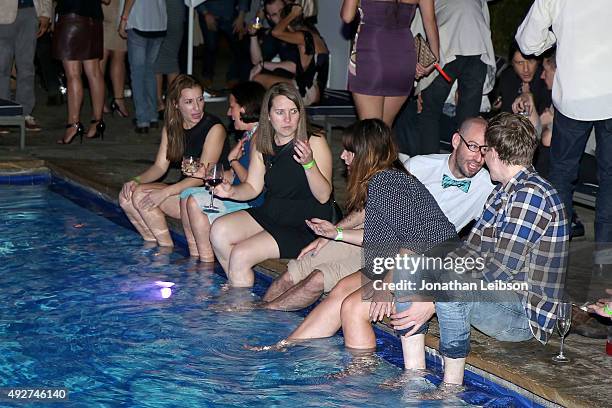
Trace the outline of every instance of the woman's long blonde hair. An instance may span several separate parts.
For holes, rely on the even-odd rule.
[[[168,140],[168,144],[166,156],[167,160],[171,162],[176,162],[181,160],[184,153],[185,145],[185,141],[183,123],[183,118],[179,108],[179,103],[182,91],[183,89],[199,88],[203,91],[203,87],[197,79],[189,75],[179,74],[176,78],[168,87],[166,99],[166,106],[164,118],[164,125],[166,129]]]
[[[269,117],[273,101],[277,96],[285,96],[294,103],[298,110],[300,115],[295,136],[295,140],[306,141],[308,138],[308,127],[307,116],[303,100],[298,91],[293,85],[286,83],[277,83],[268,90],[265,95],[262,103],[260,117],[259,121],[258,136],[256,140],[256,147],[259,152],[265,155],[274,155],[273,147],[275,131],[272,125]]]
[[[354,125],[352,132],[344,133],[342,142],[344,149],[354,154],[349,173],[347,190],[348,194],[347,207],[348,212],[364,210],[366,204],[368,183],[375,174],[388,169],[395,169],[407,172],[398,158],[398,151],[392,136],[392,130],[380,119],[366,119],[358,122]]]

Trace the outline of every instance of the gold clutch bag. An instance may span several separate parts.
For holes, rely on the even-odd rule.
[[[427,68],[438,61],[434,54],[431,50],[428,43],[421,34],[417,34],[414,38],[415,48],[417,56],[417,62],[425,68]]]

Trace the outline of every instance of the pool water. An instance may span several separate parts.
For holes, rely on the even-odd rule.
[[[218,305],[258,298],[255,293],[229,290],[220,271],[187,259],[183,250],[165,253],[156,247],[146,247],[136,232],[121,225],[126,220],[116,217],[106,218],[109,209],[85,209],[53,191],[59,188],[44,186],[0,186],[0,387],[66,387],[69,391],[69,401],[43,405],[67,407],[148,407],[267,406],[368,407],[393,406],[522,406],[520,399],[472,386],[460,398],[444,401],[421,401],[420,393],[433,390],[441,379],[437,371],[396,390],[384,390],[380,384],[401,374],[401,367],[386,361],[391,349],[382,345],[369,372],[338,378],[329,378],[346,368],[355,358],[344,347],[340,336],[305,343],[282,352],[256,352],[245,349],[244,344],[256,345],[271,344],[281,339],[299,324],[303,317],[299,314],[267,311],[223,312]],[[0,406],[27,406],[22,402],[0,401]],[[261,294],[266,282],[259,279],[255,292]]]

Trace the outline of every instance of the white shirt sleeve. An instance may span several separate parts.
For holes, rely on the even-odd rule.
[[[552,25],[555,13],[555,2],[558,0],[535,0],[526,17],[518,29],[515,38],[522,52],[527,55],[535,54],[539,55],[554,45],[556,41],[555,34],[549,29]]]

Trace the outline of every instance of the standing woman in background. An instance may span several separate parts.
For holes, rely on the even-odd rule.
[[[102,1],[106,4],[111,0],[58,0],[56,10],[59,18],[55,26],[55,32],[53,40],[53,55],[55,59],[61,60],[67,77],[68,99],[68,124],[63,138],[56,142],[60,144],[70,144],[78,134],[81,141],[85,131],[80,119],[80,111],[83,99],[83,85],[81,79],[82,72],[84,68],[88,81],[91,95],[93,119],[87,132],[87,138],[103,137],[105,126],[103,119],[104,91],[104,82],[100,66],[100,61],[103,56],[103,22]]]
[[[110,108],[105,105],[104,109],[105,113],[116,113],[121,117],[126,117],[129,115],[126,104],[124,100],[124,92],[126,71],[125,60],[127,49],[126,40],[120,37],[118,33],[118,28],[120,20],[120,15],[123,9],[123,0],[113,0],[109,3],[105,3],[104,12],[104,56],[100,63],[101,71],[104,79],[107,64],[110,60],[110,77],[112,85],[113,96],[111,101]]]
[[[348,89],[352,92],[359,119],[377,118],[383,120],[388,126],[392,126],[395,117],[412,91],[414,80],[427,75],[434,69],[433,65],[427,69],[418,64],[416,54],[413,35],[410,29],[417,5],[420,9],[427,37],[431,49],[435,56],[439,59],[439,40],[433,0],[344,0],[341,10],[341,18],[347,24],[353,21],[359,9],[360,20],[349,62]]]

